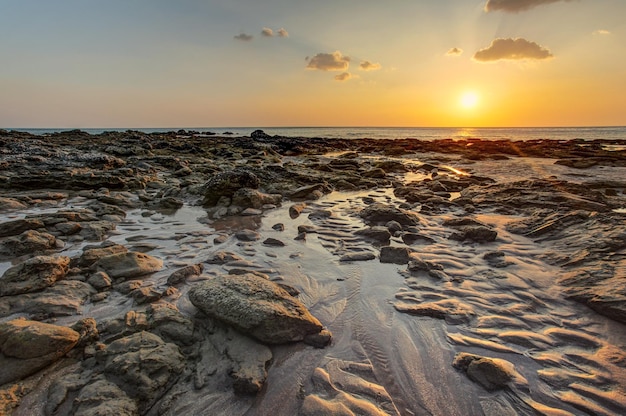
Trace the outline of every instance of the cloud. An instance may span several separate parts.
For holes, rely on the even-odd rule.
[[[265,27],[263,29],[262,27],[261,35],[265,37],[272,37],[274,36],[273,31],[272,29]]]
[[[360,63],[359,68],[360,70],[367,71],[373,71],[381,69],[381,65],[378,63],[372,63],[369,61],[364,61]]]
[[[493,40],[490,46],[478,51],[474,54],[473,59],[480,62],[492,62],[500,60],[523,60],[527,59],[534,60],[541,60],[553,57],[552,53],[547,49],[534,42],[521,38],[511,39],[498,38]]]
[[[612,34],[611,33],[611,32],[607,30],[597,30],[592,33],[595,35],[604,35],[604,36]]]
[[[278,36],[284,38],[289,37],[289,33],[284,28],[280,28],[277,32]]]
[[[462,54],[463,52],[463,50],[459,48],[455,47],[447,51],[446,54],[448,56],[458,56]]]
[[[332,53],[319,53],[313,57],[309,59],[307,59],[308,63],[306,67],[308,69],[327,71],[346,71],[349,66],[350,58],[347,56],[342,56],[341,51],[336,51]]]
[[[573,1],[571,0],[487,0],[484,8],[486,12],[496,11],[500,11],[512,13],[516,13],[522,11],[528,10],[537,6],[553,3],[561,1]]]
[[[252,37],[254,36],[243,33],[240,34],[235,36],[234,35],[234,39],[242,41],[250,41],[254,38]]]
[[[337,75],[333,78],[337,81],[346,81],[352,78],[353,77],[351,73],[347,72],[343,72],[343,73]]]

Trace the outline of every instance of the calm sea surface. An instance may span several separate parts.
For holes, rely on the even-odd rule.
[[[355,139],[364,138],[387,139],[412,138],[427,140],[477,138],[488,140],[497,140],[501,139],[518,140],[552,139],[559,140],[582,139],[586,140],[605,139],[619,139],[626,140],[626,126],[620,127],[575,127],[553,128],[438,128],[360,127],[255,127],[208,127],[204,128],[190,127],[156,128],[136,128],[130,129],[148,133],[184,130],[219,134],[230,133],[234,136],[248,136],[255,130],[260,129],[270,135],[294,137],[349,138]],[[65,129],[18,128],[14,130],[29,132],[33,134],[47,134],[69,130]],[[85,128],[81,130],[94,134],[99,134],[105,131],[125,131],[129,128]]]

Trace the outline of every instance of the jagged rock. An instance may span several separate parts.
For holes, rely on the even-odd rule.
[[[275,283],[254,274],[248,273],[240,275],[220,275],[215,278],[194,285],[189,292],[189,297],[192,303],[200,310],[209,316],[231,325],[242,332],[266,343],[277,344],[303,340],[308,335],[318,333],[322,330],[322,325],[306,308],[300,301],[292,297]]]
[[[69,257],[61,256],[57,257],[49,256],[36,256],[7,270],[0,279],[0,296],[15,295],[42,290],[47,287],[52,285],[58,280],[62,279],[67,273],[70,261]]]
[[[420,221],[419,217],[415,213],[398,208],[393,206],[380,203],[375,203],[363,209],[359,214],[367,224],[372,225],[383,225],[391,221],[395,221],[403,226],[419,225]]]
[[[30,230],[34,230],[44,228],[45,224],[39,219],[31,219],[27,218],[25,219],[21,219],[5,222],[0,224],[0,237],[4,237],[13,236],[21,234],[25,231]]]
[[[199,276],[203,272],[204,268],[203,264],[199,263],[198,264],[190,265],[184,267],[174,272],[168,277],[167,282],[170,285],[174,285],[179,284],[185,281],[190,277]]]
[[[120,278],[129,279],[149,274],[161,270],[164,261],[143,253],[133,252],[115,254],[101,258],[96,262],[92,266],[94,270],[106,272],[110,277],[115,279]]]
[[[0,253],[9,256],[15,256],[17,257],[28,254],[32,255],[54,250],[57,248],[57,241],[55,237],[49,233],[36,231],[37,230],[26,230],[18,236],[9,237],[5,239],[0,247]]]
[[[104,349],[97,351],[95,360],[103,366],[104,373],[108,379],[114,382],[130,397],[138,401],[140,413],[148,409],[163,392],[177,380],[185,365],[184,358],[175,344],[164,342],[158,335],[143,331],[115,340]]]
[[[0,324],[0,385],[22,379],[51,364],[65,355],[79,342],[80,334],[70,328],[22,319],[18,319]]]
[[[128,249],[121,245],[115,244],[110,245],[106,245],[99,247],[95,247],[85,248],[81,256],[77,262],[77,266],[82,267],[89,267],[101,258],[115,254],[123,253],[127,253]]]
[[[512,381],[526,381],[515,369],[515,365],[503,359],[492,358],[466,353],[460,353],[455,356],[453,364],[454,367],[465,372],[470,379],[476,382],[489,391],[499,390],[504,388]]]
[[[212,206],[216,205],[220,198],[225,197],[232,198],[237,191],[242,188],[246,188],[257,189],[260,184],[259,178],[253,173],[244,169],[234,170],[222,172],[211,178],[205,185],[203,206]]]
[[[181,346],[187,346],[192,344],[197,340],[194,334],[194,325],[192,321],[181,313],[173,304],[162,302],[157,302],[150,305],[147,311],[147,319],[151,332],[155,333],[164,339],[175,343]]]
[[[112,285],[112,281],[108,274],[102,271],[93,274],[88,278],[87,282],[97,290],[104,290],[110,288]]]

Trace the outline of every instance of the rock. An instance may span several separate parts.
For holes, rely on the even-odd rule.
[[[267,366],[272,358],[271,350],[266,346],[258,343],[252,339],[242,336],[236,341],[229,343],[227,347],[227,355],[233,362],[233,368],[230,374],[233,379],[233,388],[236,394],[251,395],[255,395],[260,391],[267,377]]]
[[[408,232],[402,234],[402,239],[404,243],[408,245],[419,244],[432,244],[436,241],[431,238],[417,233]]]
[[[97,328],[97,324],[95,318],[83,318],[71,326],[71,329],[77,332],[80,337],[76,347],[83,347],[89,344],[93,343],[99,339],[99,332]]]
[[[293,219],[297,218],[306,207],[306,204],[302,203],[298,204],[295,204],[289,207],[289,214],[291,219]]]
[[[73,401],[72,406],[72,414],[77,415],[105,415],[128,416],[135,416],[139,414],[139,410],[135,401],[128,397],[126,393],[115,384],[102,377],[83,387]]]
[[[381,248],[380,255],[380,263],[406,264],[409,262],[410,258],[411,250],[405,247],[397,247],[387,246]]]
[[[229,252],[220,251],[215,253],[211,258],[206,261],[209,264],[216,264],[220,265],[225,264],[230,262],[244,260],[236,254]]]
[[[455,356],[453,364],[454,367],[465,372],[472,381],[476,382],[489,391],[499,390],[505,388],[511,382],[515,380],[520,381],[526,381],[515,369],[515,365],[503,359],[492,358],[466,353],[460,353]]]
[[[391,206],[380,203],[375,203],[363,209],[359,214],[368,225],[383,225],[391,221],[395,221],[403,226],[411,226],[420,224],[420,219],[415,213]]]
[[[263,130],[257,129],[251,133],[250,137],[254,139],[262,139],[271,138],[271,136],[265,133]]]
[[[266,194],[255,189],[245,188],[239,188],[232,196],[232,204],[244,208],[250,208],[259,209],[268,204],[275,205],[280,205],[283,196],[279,194]]]
[[[174,272],[168,277],[167,282],[170,285],[176,285],[182,283],[190,277],[198,276],[204,271],[204,266],[200,263],[192,265],[186,266]]]
[[[181,313],[173,304],[162,302],[157,302],[150,305],[147,311],[147,319],[151,332],[155,333],[165,340],[173,342],[180,346],[189,346],[198,340],[194,335],[194,325],[192,321]]]
[[[18,235],[28,230],[34,230],[44,228],[45,224],[39,219],[31,219],[27,218],[25,219],[21,219],[5,222],[0,224],[0,237],[5,237]]]
[[[108,274],[104,272],[100,271],[93,274],[88,278],[87,282],[97,290],[102,290],[110,288],[112,285],[112,281]]]
[[[0,324],[0,385],[10,382],[20,380],[53,363],[65,355],[78,343],[80,335],[70,328],[22,319],[18,319]]]
[[[83,251],[83,253],[77,262],[78,267],[89,267],[101,258],[115,254],[123,253],[127,253],[128,249],[121,245],[115,244],[110,245],[106,245],[99,247],[92,247],[88,248],[86,247]]]
[[[57,246],[57,239],[51,234],[34,230],[28,230],[17,236],[9,237],[5,239],[0,247],[0,253],[5,255],[18,257],[27,254],[31,255],[41,253],[48,251],[56,250]]]
[[[319,333],[322,329],[321,323],[314,317],[310,313],[302,303],[288,294],[275,283],[253,274],[249,273],[241,275],[220,275],[213,279],[196,284],[189,290],[189,297],[192,303],[200,310],[209,316],[231,325],[242,332],[262,342],[272,344],[278,344],[303,340],[307,335]]]
[[[366,251],[360,251],[358,252],[352,252],[342,255],[339,260],[340,262],[361,261],[366,261],[375,259],[376,255],[372,252]]]
[[[111,278],[115,279],[120,278],[129,279],[160,271],[163,265],[163,261],[144,253],[132,252],[115,254],[101,258],[91,267],[95,270],[106,272]]]
[[[316,334],[312,334],[308,335],[304,338],[304,342],[309,345],[313,346],[317,348],[324,348],[329,345],[332,339],[332,333],[326,329],[323,330]]]
[[[277,239],[273,238],[267,238],[267,239],[263,241],[263,244],[268,246],[283,247],[285,246],[285,243]]]
[[[232,198],[237,191],[242,188],[246,188],[257,189],[260,184],[258,177],[251,172],[244,169],[239,169],[219,173],[210,179],[204,186],[204,195],[203,206],[215,206],[221,197],[225,197]]]
[[[276,231],[277,231],[281,232],[285,230],[285,227],[283,223],[278,223],[276,224],[275,224],[271,227]]]
[[[184,358],[175,344],[165,342],[158,336],[149,332],[141,331],[114,341],[105,348],[96,352],[96,359],[103,367],[104,373],[108,379],[114,382],[130,397],[138,401],[140,413],[142,414],[172,385],[176,382],[185,365]]]
[[[296,189],[289,194],[289,198],[293,200],[315,200],[319,199],[324,193],[329,193],[333,190],[327,184],[321,183],[316,184],[303,186]]]
[[[0,211],[11,211],[23,209],[27,208],[27,205],[14,198],[12,198],[0,197]]]
[[[64,222],[62,223],[56,224],[54,228],[60,233],[67,236],[72,235],[79,233],[82,229],[82,227],[80,223],[74,222]]]
[[[369,228],[356,231],[356,235],[361,235],[368,239],[376,242],[382,244],[389,243],[390,237],[391,239],[391,234],[388,228],[384,226],[374,226]]]
[[[263,211],[260,209],[251,208],[247,208],[243,210],[240,215],[243,216],[258,216],[263,214]]]
[[[58,280],[62,279],[68,272],[70,260],[69,257],[61,256],[57,257],[49,256],[36,256],[7,270],[0,279],[0,296],[15,295],[42,290],[47,287],[52,285]]]
[[[394,220],[387,222],[385,225],[391,234],[393,235],[397,232],[402,231],[403,228],[401,224],[396,221],[392,221]]]
[[[464,241],[468,240],[480,243],[484,243],[491,242],[495,241],[497,237],[497,233],[496,231],[484,226],[464,226],[466,227],[461,227],[460,231],[452,234],[449,238],[453,240],[460,241]]]
[[[235,233],[235,236],[238,240],[246,242],[251,242],[259,240],[261,237],[261,235],[253,230],[245,229]]]
[[[58,316],[68,316],[80,314],[82,306],[89,298],[94,289],[87,283],[76,280],[62,280],[42,291],[12,296],[6,296],[1,298],[0,307],[0,317],[18,313],[24,313],[42,319]]]

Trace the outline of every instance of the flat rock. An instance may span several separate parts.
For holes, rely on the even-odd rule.
[[[472,381],[476,382],[489,391],[499,390],[505,388],[512,381],[526,381],[516,370],[514,365],[508,361],[501,359],[487,357],[466,353],[460,353],[455,356],[453,364],[454,367],[465,372]]]
[[[56,257],[50,256],[36,256],[7,270],[0,279],[0,296],[15,295],[41,290],[52,285],[58,280],[62,279],[66,274],[69,268],[70,258],[63,256]]]
[[[458,232],[453,233],[449,238],[453,240],[464,241],[468,240],[480,243],[492,242],[496,240],[497,236],[497,232],[496,231],[484,226],[466,226],[461,228]]]
[[[21,319],[17,319],[0,324],[0,385],[22,379],[51,364],[66,354],[78,343],[80,336],[78,332],[66,327]]]
[[[101,258],[92,266],[94,270],[106,272],[112,279],[120,278],[129,279],[160,271],[163,265],[163,261],[144,253],[133,252],[115,254]]]
[[[29,254],[30,255],[51,251],[57,249],[57,241],[55,237],[49,233],[36,231],[37,230],[27,230],[19,235],[6,238],[0,246],[0,253],[9,256],[20,256]]]
[[[192,303],[200,310],[209,316],[229,324],[244,333],[262,342],[272,344],[278,344],[303,340],[308,335],[318,333],[322,330],[322,325],[306,308],[300,301],[291,296],[275,283],[254,274],[249,273],[240,275],[220,275],[213,279],[196,284],[189,290],[189,297]]]
[[[380,262],[383,263],[404,264],[408,263],[410,259],[410,255],[412,251],[406,247],[400,247],[386,246],[381,248],[380,255]]]
[[[24,232],[24,231],[37,229],[44,228],[45,224],[41,220],[37,219],[31,219],[27,218],[25,219],[21,219],[5,222],[0,224],[0,237],[5,237],[18,235]]]

